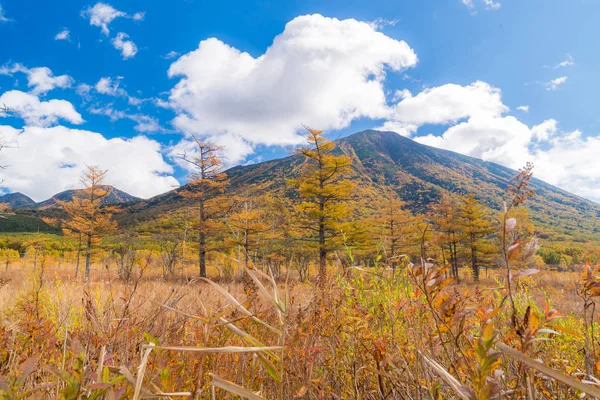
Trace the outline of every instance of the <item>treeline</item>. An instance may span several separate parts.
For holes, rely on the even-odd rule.
[[[158,254],[165,278],[174,277],[194,252],[199,276],[207,276],[207,266],[223,269],[263,268],[278,273],[283,265],[295,267],[301,280],[308,278],[309,266],[314,265],[318,271],[318,282],[325,284],[328,264],[337,263],[344,267],[360,266],[365,267],[379,266],[393,269],[422,260],[432,263],[449,264],[451,274],[458,279],[461,268],[468,268],[474,280],[479,279],[482,268],[503,266],[502,253],[504,237],[503,228],[508,218],[516,224],[510,231],[511,243],[527,242],[527,250],[513,257],[515,263],[531,268],[539,268],[556,257],[551,250],[534,255],[540,246],[534,234],[534,228],[527,210],[520,206],[493,214],[473,196],[443,196],[422,215],[413,215],[397,195],[398,188],[384,189],[366,202],[359,194],[356,183],[351,180],[352,158],[334,151],[334,143],[324,138],[321,131],[308,129],[307,144],[294,151],[305,159],[297,178],[287,180],[287,184],[295,189],[296,198],[269,196],[256,187],[246,193],[226,194],[228,179],[223,170],[222,148],[195,138],[195,152],[180,156],[193,169],[190,182],[180,194],[192,200],[193,206],[170,212],[150,222],[139,225],[132,231],[120,231],[113,218],[118,208],[102,206],[102,198],[109,194],[102,182],[106,171],[90,166],[82,178],[83,190],[71,201],[60,203],[69,217],[60,221],[44,221],[61,228],[77,247],[76,274],[84,262],[85,277],[89,277],[93,248],[104,247],[119,266],[119,275],[128,280],[135,264],[140,262],[139,249],[151,250]],[[532,166],[528,165],[510,188],[530,179]],[[563,258],[559,263],[580,261],[574,257],[567,260]]]

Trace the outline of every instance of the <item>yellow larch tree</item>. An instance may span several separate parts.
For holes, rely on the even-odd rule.
[[[399,258],[398,251],[408,243],[407,239],[413,217],[409,210],[405,209],[405,202],[401,200],[395,192],[391,191],[386,191],[381,200],[377,202],[378,210],[378,214],[375,225],[380,234],[383,248],[388,262],[394,270],[398,266]]]
[[[103,180],[108,170],[102,170],[96,166],[87,166],[86,170],[81,177],[80,182],[83,187],[81,190],[77,191],[71,201],[57,201],[63,208],[68,216],[68,220],[64,222],[64,233],[81,235],[86,241],[86,248],[85,279],[89,278],[91,266],[91,256],[92,246],[101,236],[116,230],[117,224],[111,219],[114,211],[114,207],[103,207],[103,199],[110,194],[110,190],[107,186],[103,185]]]
[[[437,233],[436,237],[442,251],[443,259],[451,265],[450,269],[453,277],[459,279],[459,261],[458,263],[459,245],[462,237],[461,226],[459,222],[459,211],[457,199],[448,194],[443,194],[440,199],[432,208],[432,214],[433,220]],[[447,251],[448,257],[445,256]]]
[[[180,158],[191,165],[193,169],[186,189],[179,194],[185,197],[194,199],[198,207],[198,212],[196,220],[196,226],[198,233],[198,242],[199,252],[198,256],[199,272],[200,277],[206,277],[206,256],[208,249],[208,237],[217,230],[216,221],[222,214],[222,208],[218,198],[228,184],[227,176],[223,171],[223,147],[214,144],[209,142],[205,142],[194,136],[195,151],[190,155],[183,153]]]
[[[319,255],[319,286],[323,289],[326,281],[326,266],[328,253],[340,246],[342,236],[341,225],[349,216],[352,210],[348,203],[355,187],[354,183],[347,179],[351,168],[351,158],[345,155],[334,155],[335,144],[323,137],[323,131],[307,128],[308,132],[306,145],[295,150],[295,153],[305,158],[300,178],[289,181],[298,187],[298,192],[303,201],[295,208],[299,216],[299,225],[306,233],[303,238],[310,244],[317,247]]]
[[[472,194],[468,196],[460,198],[458,214],[458,220],[461,227],[463,242],[469,256],[474,280],[479,281],[480,267],[486,262],[486,258],[493,251],[493,247],[490,242],[489,236],[493,231],[492,225],[486,214],[485,208]]]

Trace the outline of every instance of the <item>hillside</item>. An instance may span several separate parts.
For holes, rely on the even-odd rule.
[[[101,205],[113,205],[136,201],[140,199],[111,186],[105,186],[109,193],[104,197],[102,198]],[[81,190],[78,189],[74,190],[69,190],[58,193],[49,199],[36,204],[33,208],[41,210],[60,207],[57,201],[71,201],[73,197]]]
[[[59,193],[44,201],[37,203],[27,196],[20,193],[11,193],[0,196],[0,204],[5,204],[13,208],[18,208],[40,210],[45,210],[53,208],[59,208],[59,205],[57,201],[70,201],[81,190],[77,189],[72,190],[67,190]],[[104,187],[110,192],[102,200],[102,205],[112,205],[130,202],[140,200],[140,199],[131,195],[112,186],[108,185]]]
[[[492,210],[501,210],[502,200],[508,181],[515,175],[515,171],[497,164],[420,144],[395,133],[368,130],[337,140],[338,150],[352,157],[354,161],[352,179],[359,183],[361,193],[367,194],[379,191],[384,187],[394,187],[414,212],[425,212],[430,203],[437,200],[443,193],[467,194],[472,193]],[[600,205],[564,191],[534,178],[532,185],[537,195],[528,203],[541,237],[551,237],[555,240],[569,239],[586,240],[600,237]],[[297,156],[283,158],[252,165],[233,167],[227,171],[230,181],[229,191],[234,194],[244,191],[248,193],[269,192],[290,197],[295,196],[294,189],[287,186],[286,179],[298,176],[303,159]],[[190,200],[179,195],[181,188],[153,198],[126,205],[119,219],[126,225],[134,225],[139,222],[146,221],[162,213],[190,205]]]
[[[10,193],[0,196],[0,204],[2,204],[14,208],[32,207],[36,204],[34,200],[23,194],[18,192]]]
[[[422,213],[444,193],[466,194],[472,193],[493,211],[501,210],[506,184],[517,172],[500,165],[449,151],[423,145],[395,133],[367,130],[338,140],[336,151],[345,153],[353,159],[353,180],[359,184],[358,200],[362,203],[360,209],[369,209],[373,197],[389,186],[395,189],[413,212]],[[587,241],[600,239],[600,205],[564,191],[534,178],[531,184],[537,195],[527,203],[535,222],[538,235],[556,241],[566,240]],[[269,193],[292,198],[296,195],[295,188],[288,186],[287,179],[298,176],[303,160],[300,156],[292,156],[251,165],[233,167],[226,171],[230,181],[228,192],[232,194],[244,193],[249,194]],[[192,205],[192,201],[180,195],[182,187],[147,200],[138,199],[110,186],[110,194],[105,198],[104,205],[121,204],[121,212],[115,217],[123,227],[133,227],[168,212]],[[70,200],[77,191],[70,190],[58,194],[47,200],[21,209],[18,213],[39,218],[45,216],[62,217],[56,200]],[[0,221],[0,231],[4,227]]]

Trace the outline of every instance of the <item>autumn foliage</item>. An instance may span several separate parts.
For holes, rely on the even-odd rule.
[[[526,206],[533,193],[529,187],[534,167],[528,164],[506,185],[505,206],[493,213],[474,196],[465,193],[443,196],[424,213],[412,214],[394,187],[378,193],[365,192],[354,180],[353,156],[324,137],[322,131],[308,129],[306,144],[295,151],[297,178],[285,180],[284,196],[269,196],[250,190],[230,194],[220,147],[196,139],[193,152],[181,156],[193,173],[191,183],[177,193],[193,204],[140,223],[130,230],[117,228],[118,207],[103,203],[110,189],[102,184],[106,171],[90,166],[82,177],[82,190],[70,201],[60,202],[66,216],[50,222],[62,226],[65,236],[41,235],[1,237],[0,262],[6,263],[0,278],[0,399],[39,398],[74,399],[128,398],[375,399],[551,399],[600,398],[597,298],[600,294],[600,266],[587,262],[570,271],[551,271],[537,255],[540,244]],[[86,257],[85,283],[74,276],[83,244]]]

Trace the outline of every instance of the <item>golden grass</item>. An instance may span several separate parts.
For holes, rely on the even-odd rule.
[[[15,265],[0,277],[0,374],[13,392],[0,390],[0,398],[15,398],[19,395],[66,398],[140,398],[148,396],[206,398],[226,398],[233,394],[256,398],[491,398],[502,393],[503,398],[527,398],[529,391],[539,398],[577,398],[581,392],[526,367],[512,357],[493,358],[494,343],[506,343],[531,359],[539,359],[558,373],[588,384],[595,378],[586,374],[582,353],[582,300],[578,295],[579,274],[544,271],[535,276],[521,278],[515,287],[521,320],[519,326],[532,332],[516,333],[510,322],[502,289],[503,273],[492,271],[475,285],[466,274],[460,284],[438,280],[435,284],[413,270],[399,271],[395,277],[384,271],[356,271],[331,268],[332,277],[322,294],[312,282],[300,283],[293,272],[284,271],[279,282],[260,272],[249,283],[221,279],[209,283],[195,278],[193,269],[172,281],[165,281],[157,268],[147,268],[132,282],[120,282],[113,271],[93,270],[89,282],[73,279],[73,266],[50,267],[47,261],[41,269]],[[493,324],[494,339],[488,350],[482,350],[483,330]],[[20,365],[33,357],[32,371]],[[558,309],[565,318],[554,319],[553,308]]]

